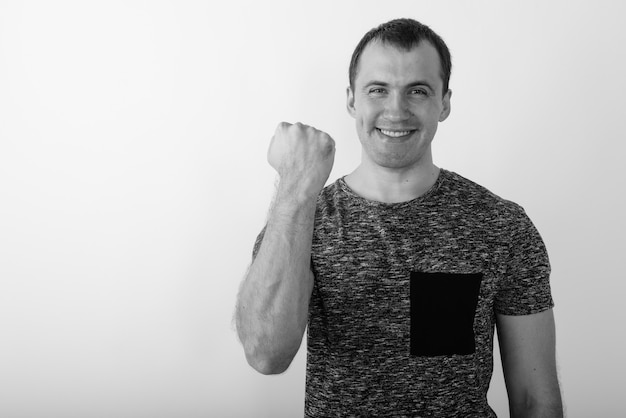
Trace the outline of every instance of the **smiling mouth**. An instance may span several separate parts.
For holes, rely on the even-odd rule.
[[[378,128],[376,128],[377,130],[386,136],[394,138],[398,138],[401,137],[406,136],[414,132],[414,130],[389,130]]]

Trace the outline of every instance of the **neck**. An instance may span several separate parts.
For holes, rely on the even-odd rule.
[[[435,183],[438,177],[440,169],[432,163],[432,161],[407,168],[400,169],[381,167],[363,160],[357,169],[345,178],[346,183],[356,193],[365,199],[388,203],[397,203],[412,200],[426,193]]]

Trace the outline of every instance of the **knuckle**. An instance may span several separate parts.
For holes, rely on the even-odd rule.
[[[289,128],[290,124],[288,122],[284,122],[284,121],[279,123],[276,129],[276,131],[283,131]]]
[[[324,143],[334,145],[334,141],[335,142],[332,137],[328,134],[324,132],[322,132],[321,137]]]

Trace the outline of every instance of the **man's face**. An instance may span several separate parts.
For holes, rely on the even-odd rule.
[[[361,55],[354,84],[354,91],[348,87],[347,107],[350,114],[355,118],[357,131],[363,150],[363,157],[379,166],[395,169],[408,169],[423,163],[432,163],[431,144],[439,122],[446,119],[450,111],[450,90],[442,97],[442,88],[443,82],[440,75],[440,61],[436,49],[429,43],[425,41],[408,51],[376,41],[367,45]]]

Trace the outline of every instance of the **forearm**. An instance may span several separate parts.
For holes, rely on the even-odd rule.
[[[263,373],[279,373],[285,370],[298,350],[307,323],[309,299],[312,291],[313,283],[310,266],[311,245],[314,221],[316,198],[295,199],[290,188],[284,185],[280,186],[268,220],[262,243],[245,279],[240,292],[237,310],[237,329],[249,363],[256,369]]]

